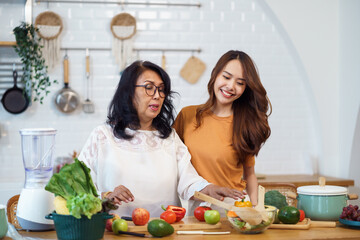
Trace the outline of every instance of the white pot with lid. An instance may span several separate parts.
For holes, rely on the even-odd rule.
[[[298,202],[297,205],[298,209],[304,210],[306,216],[313,220],[331,221],[338,220],[343,208],[343,207],[347,206],[347,201],[350,200],[356,199],[359,197],[355,194],[348,194],[347,188],[339,186],[325,185],[325,178],[321,177],[319,179],[319,185],[314,185],[298,187],[297,190],[298,197],[297,198]]]

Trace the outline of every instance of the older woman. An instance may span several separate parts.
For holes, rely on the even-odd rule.
[[[235,198],[242,196],[239,191],[211,184],[198,175],[190,161],[191,157],[186,147],[171,126],[174,120],[170,80],[166,72],[158,66],[148,61],[136,61],[124,70],[117,89],[109,107],[107,123],[94,129],[86,143],[79,157],[91,170],[91,174],[97,188],[108,198],[112,198],[121,206],[114,212],[120,215],[130,215],[133,209],[139,207],[147,209],[152,217],[158,217],[162,212],[161,205],[181,205],[179,196],[185,200],[192,199],[195,191],[199,191],[219,199],[225,196]]]

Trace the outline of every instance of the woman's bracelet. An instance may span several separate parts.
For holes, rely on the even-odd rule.
[[[108,191],[103,194],[103,199],[107,197],[110,193],[113,193],[110,191]]]

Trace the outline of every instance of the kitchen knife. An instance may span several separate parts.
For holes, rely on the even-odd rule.
[[[230,231],[224,232],[213,232],[197,231],[177,231],[177,234],[181,234],[185,235],[194,234],[209,235],[215,235],[230,234]]]
[[[121,219],[123,219],[127,221],[132,221],[132,217],[126,216],[122,216]]]
[[[152,238],[157,238],[153,236],[148,234],[140,233],[131,232],[123,231],[118,231],[119,234],[122,234],[135,236],[139,237]]]

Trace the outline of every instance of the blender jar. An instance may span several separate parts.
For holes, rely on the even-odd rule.
[[[55,142],[55,138],[56,130],[51,128],[35,128],[33,129],[21,129],[20,131],[21,137],[23,162],[25,170],[25,183],[24,188],[40,188],[44,187],[52,176],[52,171],[54,163],[53,153],[54,153]]]

